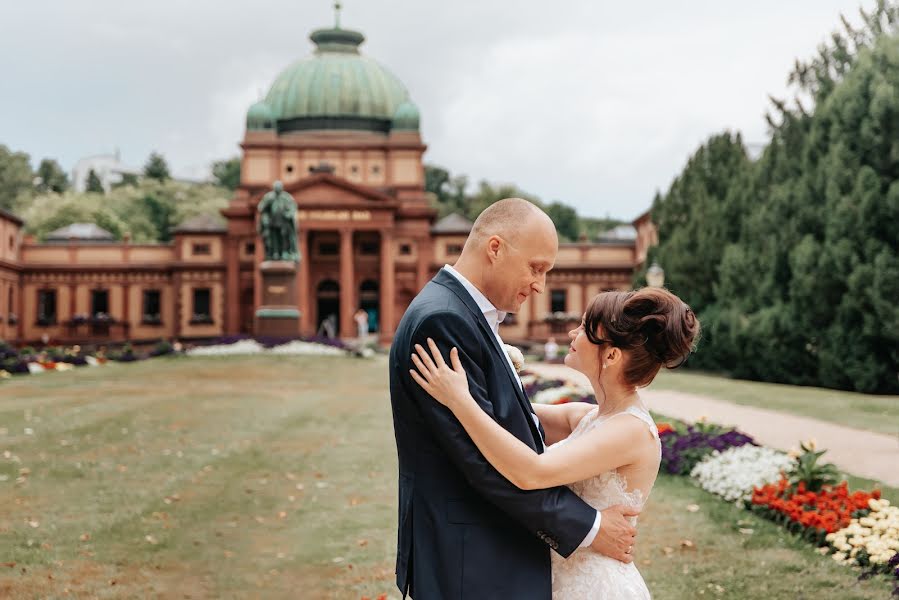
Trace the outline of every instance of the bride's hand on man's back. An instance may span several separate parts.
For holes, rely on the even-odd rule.
[[[414,345],[416,352],[410,356],[417,370],[410,369],[410,375],[427,393],[444,405],[452,409],[460,403],[467,400],[471,401],[467,376],[459,358],[458,349],[454,346],[450,352],[450,364],[444,360],[436,344],[432,339],[428,338],[427,342],[430,349],[430,353],[418,344]]]

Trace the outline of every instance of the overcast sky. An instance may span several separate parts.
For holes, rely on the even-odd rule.
[[[710,135],[725,129],[740,130],[748,143],[764,143],[767,95],[787,95],[786,77],[796,57],[808,58],[837,24],[841,12],[857,23],[859,0],[655,1],[555,0],[344,0],[342,26],[361,30],[368,38],[361,50],[391,69],[406,85],[422,113],[422,136],[429,147],[425,160],[471,178],[513,183],[547,201],[559,200],[575,206],[582,215],[633,218],[650,206],[655,189],[665,189],[697,146]],[[123,162],[140,167],[153,149],[163,152],[176,174],[201,174],[211,161],[238,154],[246,111],[286,65],[311,53],[310,30],[334,24],[330,0],[256,0],[252,2],[181,0],[128,1],[116,0],[0,0],[0,144],[30,153],[35,166],[43,156],[56,158],[68,171],[80,157],[120,150]]]

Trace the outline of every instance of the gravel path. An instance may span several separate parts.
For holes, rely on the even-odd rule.
[[[787,451],[798,446],[800,440],[815,439],[819,448],[828,450],[825,459],[835,464],[841,469],[854,475],[873,479],[894,487],[899,487],[899,437],[855,429],[792,414],[734,404],[711,397],[672,391],[654,390],[650,387],[640,393],[650,408],[657,413],[692,423],[701,416],[707,417],[710,422],[734,426],[751,435],[763,445]],[[530,363],[528,369],[544,376],[562,379],[590,388],[587,378],[563,365]]]

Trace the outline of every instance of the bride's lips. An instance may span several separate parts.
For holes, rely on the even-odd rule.
[[[576,352],[576,349],[572,346],[574,345],[570,345],[569,347],[569,351],[572,352]]]

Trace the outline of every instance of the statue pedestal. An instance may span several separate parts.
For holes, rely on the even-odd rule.
[[[299,326],[300,312],[298,308],[296,280],[296,274],[297,264],[291,261],[265,261],[260,266],[262,279],[261,304],[256,310],[254,330],[257,336],[295,337],[299,335]]]

